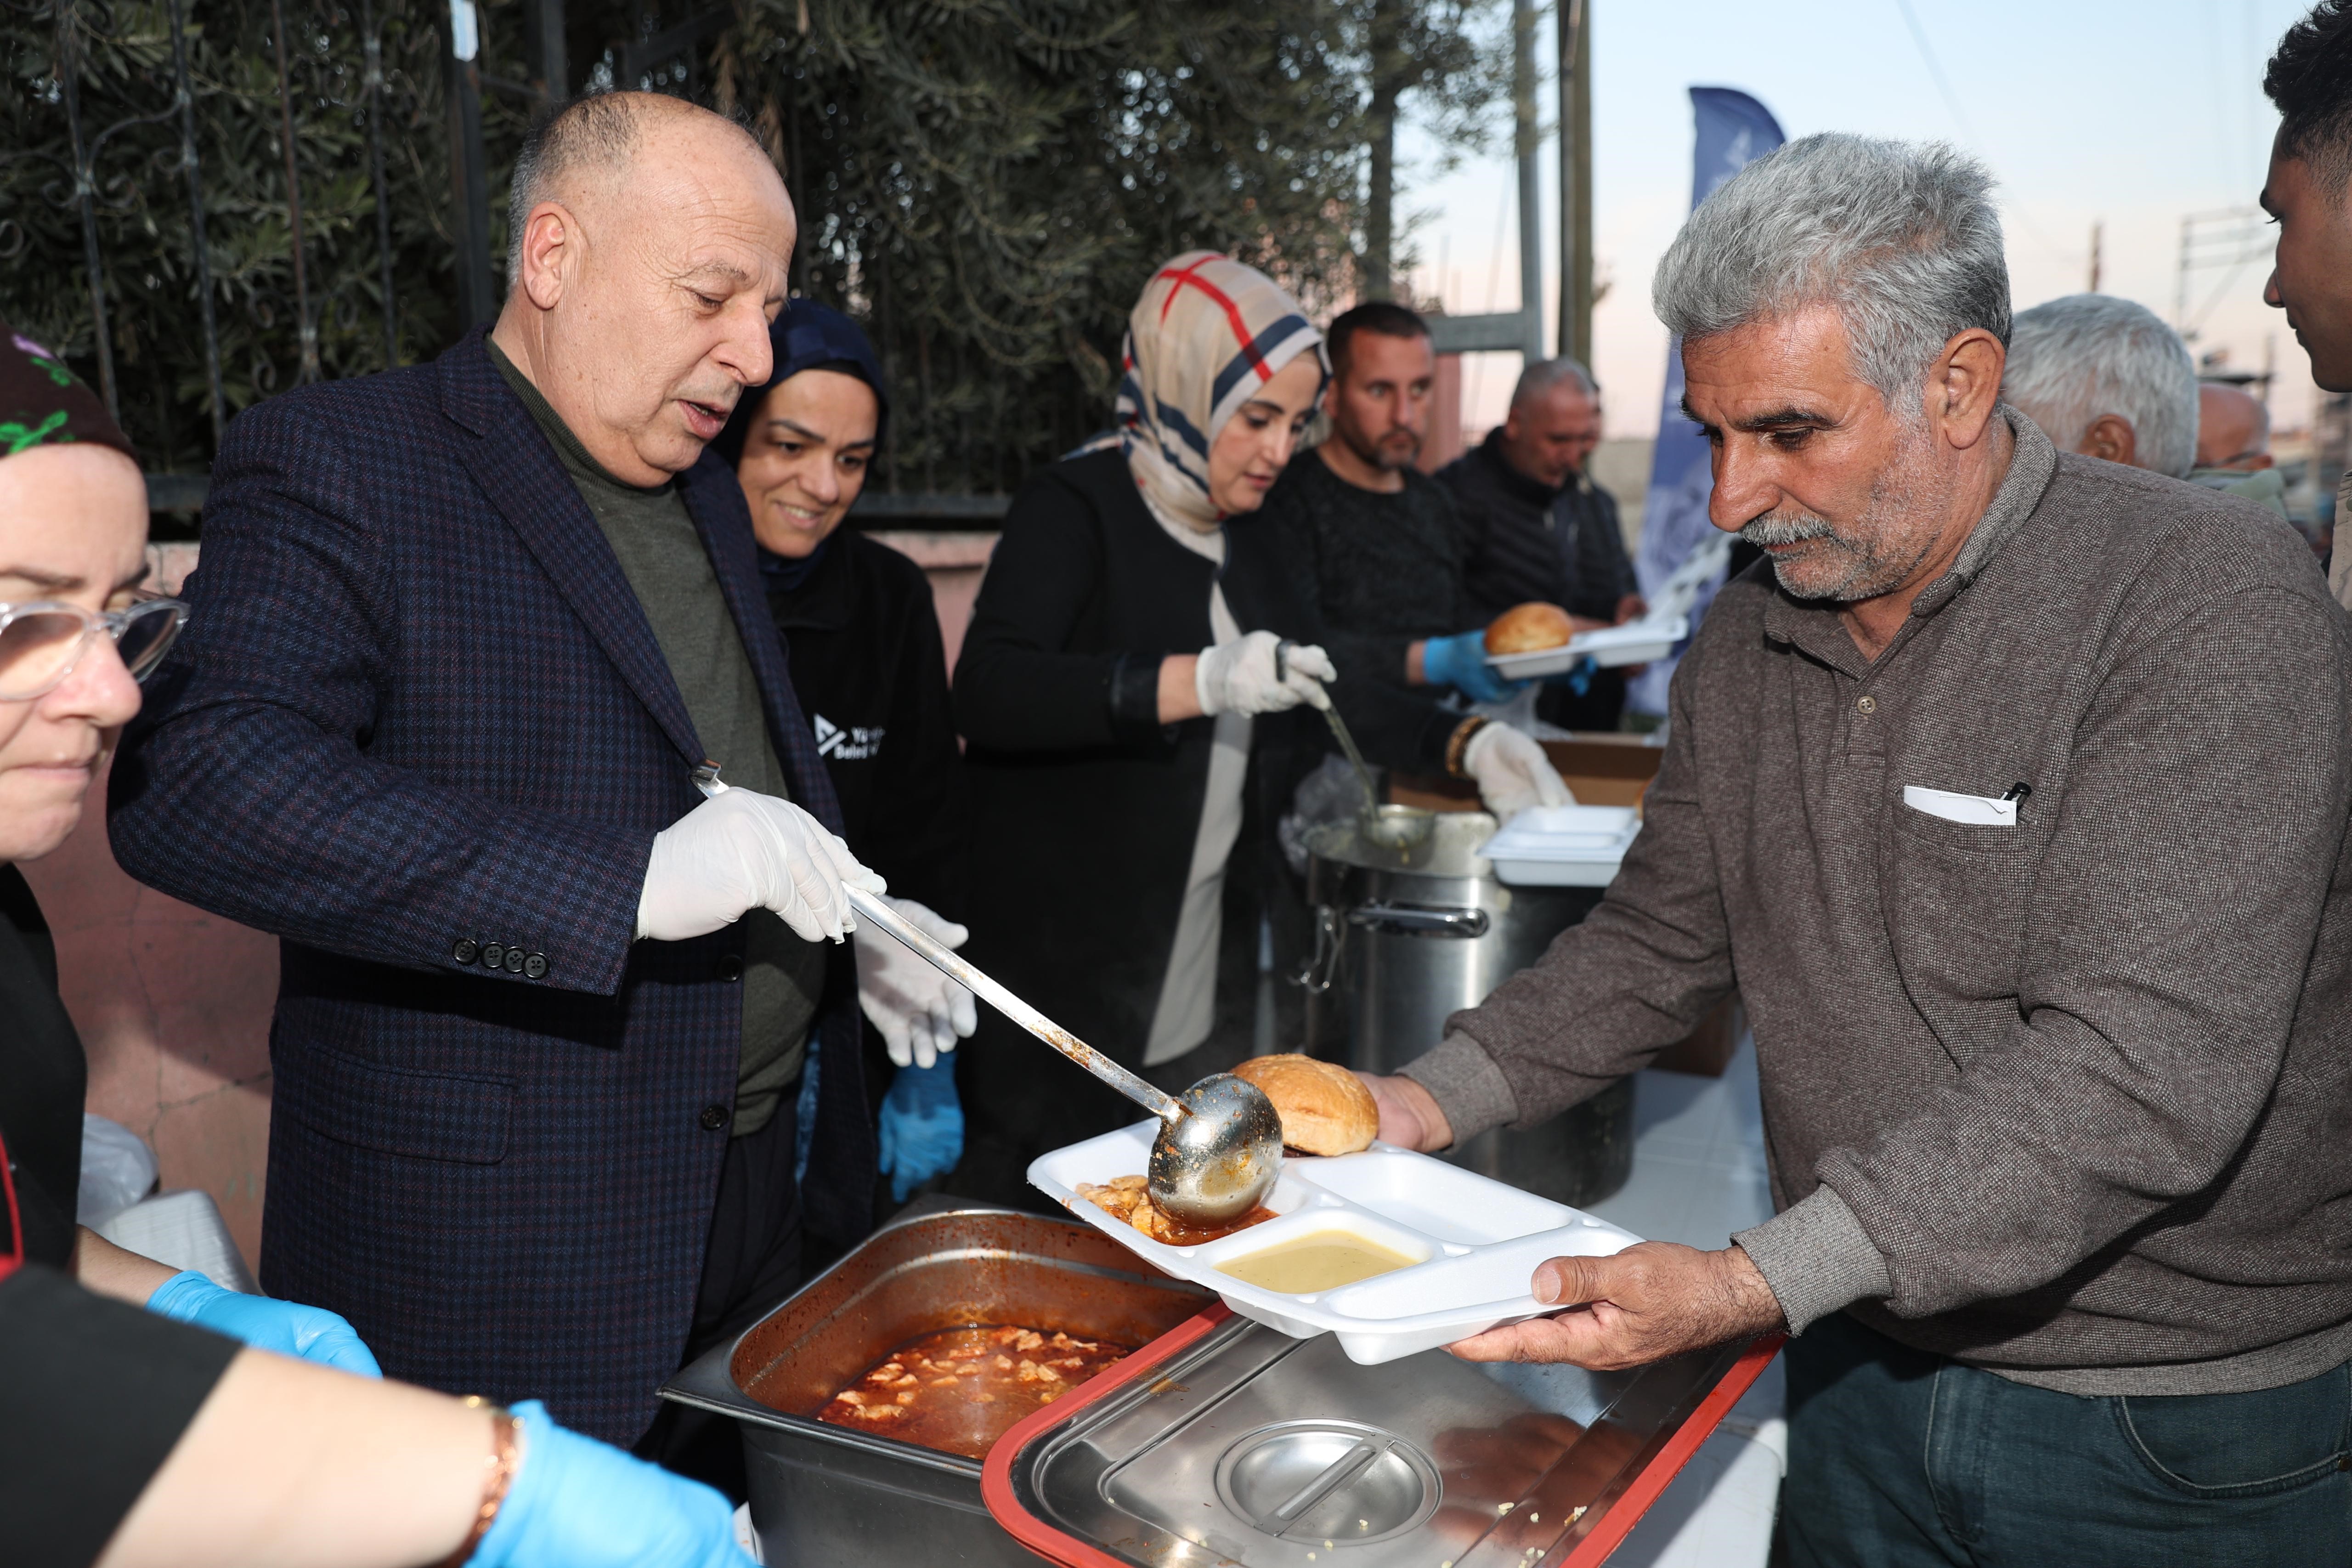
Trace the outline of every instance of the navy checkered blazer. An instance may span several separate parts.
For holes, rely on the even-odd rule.
[[[652,837],[698,804],[689,770],[705,754],[635,595],[555,452],[495,369],[478,333],[429,364],[289,392],[245,412],[230,427],[215,466],[187,632],[155,678],[111,773],[110,829],[117,858],[139,880],[283,939],[261,1280],[271,1293],[341,1311],[395,1377],[504,1401],[543,1396],[559,1419],[617,1444],[640,1436],[688,1334],[739,1068],[740,928],[679,943],[632,942]],[[748,511],[731,470],[707,453],[680,484],[752,662],[793,796],[837,832],[840,815],[763,601]],[[803,1198],[810,1232],[844,1246],[868,1228],[876,1148],[860,1073],[853,960],[836,947],[813,1050],[819,1103]]]

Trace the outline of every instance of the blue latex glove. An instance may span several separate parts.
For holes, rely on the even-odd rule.
[[[1579,697],[1586,696],[1598,666],[1590,656],[1580,658],[1570,670],[1545,679],[1547,685],[1565,686]]]
[[[915,1187],[952,1169],[963,1152],[964,1123],[955,1086],[952,1058],[942,1057],[930,1068],[909,1066],[898,1068],[879,1110],[879,1169],[890,1177],[893,1202],[903,1204]]]
[[[199,1273],[185,1270],[160,1285],[146,1302],[149,1310],[236,1339],[250,1346],[371,1377],[383,1375],[375,1358],[347,1321],[331,1310],[224,1289]]]
[[[523,1457],[495,1518],[469,1561],[471,1568],[754,1568],[753,1561],[734,1543],[731,1506],[719,1492],[559,1426],[538,1400],[514,1405]]]
[[[1502,701],[1520,691],[1527,683],[1502,679],[1486,663],[1484,629],[1447,637],[1426,639],[1423,646],[1423,675],[1427,684],[1451,686],[1476,702]]]

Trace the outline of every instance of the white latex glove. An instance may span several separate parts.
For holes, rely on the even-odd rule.
[[[1261,630],[1202,650],[1196,664],[1196,695],[1204,714],[1257,714],[1289,710],[1303,701],[1319,709],[1330,705],[1321,683],[1337,679],[1336,668],[1321,647],[1285,642],[1271,632]]]
[[[883,1037],[893,1066],[932,1068],[938,1056],[953,1051],[958,1037],[969,1037],[977,1027],[976,1002],[971,993],[887,933],[863,924],[854,933],[860,1005]],[[888,899],[896,912],[950,950],[961,946],[968,938],[967,927],[949,921],[915,900]]]
[[[857,861],[845,844],[803,809],[786,801],[744,789],[730,789],[705,801],[655,838],[637,919],[637,938],[678,942],[730,925],[751,908],[770,908],[805,941],[841,940],[855,925],[843,885],[849,882],[878,894],[887,884]]]
[[[1475,731],[1463,754],[1463,769],[1476,783],[1485,806],[1503,823],[1529,806],[1557,806],[1575,804],[1573,796],[1538,742],[1523,731],[1504,723],[1490,721]]]

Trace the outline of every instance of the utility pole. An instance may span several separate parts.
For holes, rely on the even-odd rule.
[[[1513,75],[1519,215],[1520,300],[1523,318],[1521,345],[1526,363],[1532,364],[1545,358],[1542,309],[1540,201],[1538,163],[1538,142],[1535,42],[1537,14],[1535,0],[1515,0]]]
[[[1516,310],[1475,315],[1433,315],[1429,321],[1433,344],[1439,355],[1485,352],[1518,352],[1528,365],[1547,357],[1542,270],[1543,242],[1538,158],[1539,143],[1536,92],[1535,31],[1537,17],[1535,0],[1515,0],[1513,70],[1520,274],[1519,303]],[[1441,265],[1440,293],[1444,291],[1444,267]]]
[[[2095,293],[2100,292],[2102,277],[2103,222],[2095,219],[2092,226],[2089,255],[2088,292]]]
[[[1559,353],[1590,366],[1591,352],[1591,314],[1593,302],[1591,201],[1590,0],[1556,0],[1559,131],[1558,153],[1560,194],[1559,233]]]
[[[483,138],[479,66],[479,23],[475,0],[449,0],[448,133],[456,246],[455,267],[460,328],[467,332],[494,320],[486,161]]]

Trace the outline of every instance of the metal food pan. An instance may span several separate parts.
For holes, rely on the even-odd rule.
[[[752,1522],[767,1563],[813,1567],[869,1562],[1033,1565],[1035,1560],[991,1520],[981,1500],[982,1462],[814,1419],[833,1395],[892,1350],[927,1333],[968,1323],[1016,1323],[1140,1346],[1197,1313],[1214,1298],[1190,1285],[1159,1276],[1114,1242],[1081,1225],[1013,1211],[972,1207],[909,1216],[879,1231],[736,1340],[699,1359],[662,1387],[662,1397],[735,1417],[744,1438]]]

